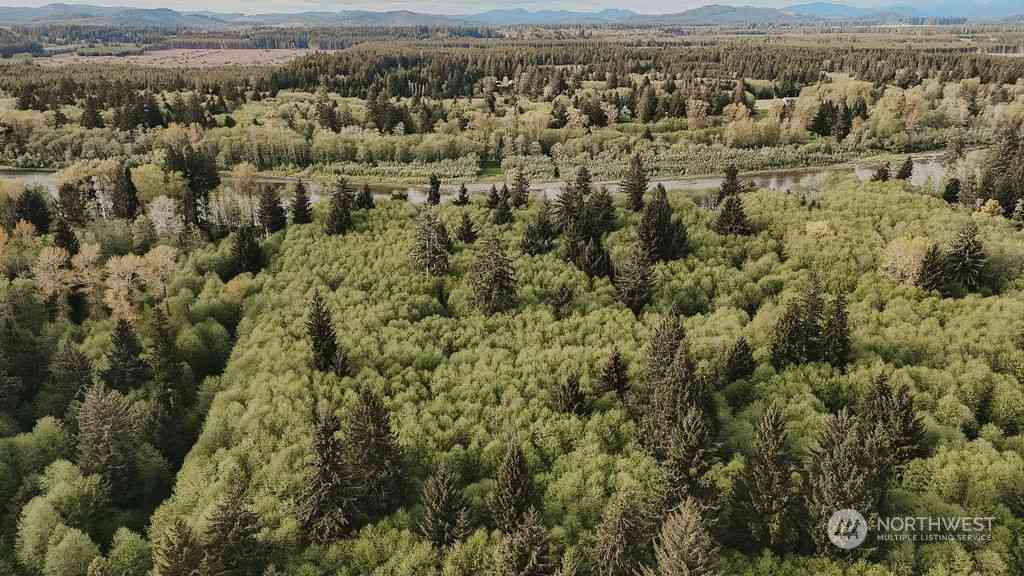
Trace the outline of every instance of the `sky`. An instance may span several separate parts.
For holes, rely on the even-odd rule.
[[[90,0],[86,1],[64,0],[65,4],[86,4],[102,6],[127,6],[147,8],[168,8],[185,11],[243,12],[248,13],[313,11],[318,10],[332,11],[355,9],[380,11],[391,10],[401,10],[445,14],[465,14],[494,9],[523,8],[530,10],[559,9],[585,11],[609,8],[626,8],[643,13],[664,13],[677,12],[708,4],[726,4],[768,7],[780,7],[813,0],[647,0],[640,6],[628,0],[384,0],[372,1],[350,0],[219,0],[215,2],[200,0]],[[0,10],[4,6],[42,6],[59,0],[0,0]],[[852,0],[843,4],[868,7],[879,4],[881,0]]]

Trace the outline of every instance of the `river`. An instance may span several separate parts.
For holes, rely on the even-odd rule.
[[[874,170],[863,165],[854,163],[825,167],[790,169],[757,172],[741,175],[744,181],[752,182],[760,188],[797,191],[806,188],[814,188],[823,178],[836,174],[854,174],[862,180],[869,180]],[[927,153],[913,156],[914,168],[912,182],[918,186],[940,181],[945,172],[941,153]],[[0,180],[13,181],[28,185],[41,185],[56,193],[57,172],[0,168]],[[663,179],[653,179],[652,184],[660,183],[670,191],[704,191],[718,188],[722,181],[721,176],[706,176]],[[410,202],[423,203],[427,199],[423,187],[389,184],[379,184],[370,186],[378,197],[387,197],[394,191],[405,191]],[[535,183],[531,188],[534,193],[543,193],[555,198],[564,185],[564,181]],[[493,186],[491,182],[466,183],[467,188],[471,194],[484,194]],[[277,177],[261,177],[257,180],[263,183],[285,185],[295,182],[295,178]],[[306,181],[314,202],[320,197],[320,185],[314,181]],[[444,195],[454,195],[458,189],[458,184],[443,186]],[[595,183],[606,186],[612,191],[617,191],[618,183]],[[899,166],[893,165],[891,170],[896,171]]]

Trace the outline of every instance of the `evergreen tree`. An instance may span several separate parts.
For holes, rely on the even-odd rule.
[[[83,110],[79,123],[84,129],[104,128],[105,124],[100,111],[98,102],[95,97],[88,96],[84,99]]]
[[[131,176],[131,172],[130,167],[126,164],[122,163],[118,170],[118,176],[112,191],[113,213],[115,217],[130,220],[135,218],[139,209],[139,202],[138,193]]]
[[[448,271],[449,265],[448,255],[451,243],[447,229],[435,213],[430,209],[422,211],[417,221],[416,231],[412,253],[412,259],[415,266],[419,271],[434,276],[443,276]]]
[[[206,148],[196,148],[189,144],[181,146],[172,146],[165,149],[164,169],[168,172],[178,172],[184,176],[188,184],[182,203],[183,218],[186,224],[198,228],[203,228],[206,223],[206,213],[210,192],[220,186],[220,179],[213,151]]]
[[[51,213],[46,191],[33,185],[25,188],[17,198],[14,209],[14,221],[24,220],[32,224],[35,228],[38,234],[48,234],[51,221]]]
[[[575,171],[572,184],[579,194],[585,198],[592,192],[592,174],[586,166],[580,166]]]
[[[909,180],[912,178],[914,167],[913,160],[908,156],[897,171],[895,175],[895,179],[900,180]]]
[[[350,487],[354,481],[346,460],[343,442],[338,436],[341,429],[341,420],[332,413],[322,413],[318,417],[312,440],[313,460],[308,468],[303,489],[297,504],[298,519],[308,537],[315,543],[328,544],[344,537],[350,528],[348,514],[351,507]]]
[[[255,227],[248,225],[243,225],[235,233],[232,248],[232,253],[236,274],[249,273],[256,275],[263,268],[262,253]]]
[[[653,284],[652,273],[645,251],[641,248],[636,248],[617,269],[615,275],[615,286],[619,300],[636,315],[640,314],[653,298]]]
[[[354,481],[352,487],[354,507],[351,517],[352,530],[357,530],[394,510],[402,497],[404,486],[403,475],[401,467],[402,455],[390,423],[391,417],[382,399],[364,385],[359,389],[355,403],[342,423],[342,434],[348,468],[352,473]]]
[[[488,502],[494,524],[500,530],[506,534],[511,534],[519,526],[527,512],[533,497],[533,480],[524,453],[514,440],[508,443],[504,456],[498,466],[494,491],[490,494]]]
[[[614,274],[614,270],[610,255],[601,240],[591,238],[583,244],[577,243],[577,248],[573,261],[577,267],[587,275],[590,279],[603,277],[612,278]]]
[[[655,332],[655,342],[651,350],[651,361],[666,357],[671,349],[671,359],[666,365],[648,367],[644,411],[640,419],[641,436],[648,451],[661,465],[669,479],[670,493],[675,503],[689,496],[709,503],[714,496],[714,488],[705,476],[717,461],[715,441],[717,426],[713,401],[706,381],[699,376],[678,320],[670,318],[664,321]]]
[[[803,320],[803,308],[797,300],[787,306],[778,322],[775,326],[771,342],[771,354],[772,362],[776,369],[780,369],[790,364],[798,364],[808,361],[805,338],[801,331],[804,325]]]
[[[621,185],[621,191],[627,196],[628,200],[627,205],[631,211],[639,213],[643,210],[644,204],[644,196],[649,185],[649,181],[646,169],[638,152],[632,156],[626,178],[624,180]]]
[[[273,234],[286,228],[287,223],[287,216],[281,200],[280,194],[275,186],[264,186],[261,191],[258,212],[259,221],[266,234]]]
[[[810,522],[810,533],[819,553],[829,555],[842,551],[829,541],[828,522],[837,510],[851,509],[859,511],[867,521],[868,525],[873,525],[884,499],[888,473],[879,454],[880,439],[874,430],[844,409],[836,415],[828,417],[818,440],[818,447],[812,451],[805,464],[803,493]]]
[[[556,557],[551,547],[546,530],[541,523],[535,510],[531,508],[524,516],[522,523],[503,535],[495,550],[494,564],[495,568],[494,576],[554,576],[556,572]]]
[[[891,169],[889,163],[886,163],[878,167],[871,178],[871,182],[885,182],[889,180],[891,176]]]
[[[717,200],[720,204],[726,199],[733,196],[737,196],[742,193],[744,188],[739,179],[739,171],[735,165],[730,164],[726,167],[724,179],[720,186]]]
[[[0,400],[3,406],[17,406],[25,392],[24,382],[18,377],[9,375],[4,371],[0,371]]]
[[[946,252],[945,261],[945,273],[948,280],[962,286],[966,291],[973,292],[978,291],[984,284],[988,258],[983,245],[978,235],[980,231],[974,222],[970,221],[959,230]]]
[[[830,314],[824,323],[821,334],[822,340],[821,350],[822,354],[822,360],[829,363],[834,367],[844,370],[850,360],[851,352],[851,345],[845,296],[840,293],[836,297]]]
[[[585,218],[586,222],[584,229],[588,237],[592,239],[600,239],[604,234],[614,231],[617,226],[617,222],[613,197],[605,187],[601,187],[595,192],[589,195],[585,208]]]
[[[84,179],[76,182],[66,182],[60,185],[58,189],[57,212],[73,225],[85,225],[90,217],[89,213],[90,205],[95,199],[95,193],[89,180]]]
[[[320,127],[335,133],[340,131],[341,125],[334,102],[328,94],[325,87],[321,86],[317,93],[314,105],[315,106],[316,118]]]
[[[572,374],[560,383],[553,392],[553,396],[551,404],[553,410],[560,413],[581,415],[585,413],[586,407],[586,397],[580,385],[579,374]]]
[[[659,185],[655,189],[654,197],[645,207],[642,219],[638,229],[638,236],[651,262],[663,262],[685,257],[687,241],[687,233],[685,225],[675,220],[663,186]]]
[[[484,240],[470,271],[470,281],[473,292],[473,299],[477,307],[485,314],[490,315],[511,309],[516,303],[517,284],[512,261],[508,256],[499,238],[495,236],[490,236]]]
[[[633,489],[615,494],[609,501],[602,514],[602,520],[597,529],[593,552],[593,565],[595,573],[599,576],[635,576],[649,553],[650,544],[660,511],[653,510],[642,494]]]
[[[942,293],[945,287],[946,281],[945,256],[938,245],[932,242],[929,246],[922,260],[920,269],[915,284],[925,291],[935,291]]]
[[[516,169],[511,192],[510,202],[512,207],[518,209],[527,207],[529,200],[530,183],[521,164]]]
[[[194,400],[194,391],[178,359],[179,354],[174,332],[161,308],[155,308],[152,313],[151,330],[152,345],[150,354],[156,398],[158,404],[156,417],[158,429],[154,432],[164,455],[172,462],[177,463],[184,457],[188,447],[184,441],[184,432],[181,427],[186,412]]]
[[[100,379],[114,390],[120,392],[128,392],[141,388],[151,377],[151,367],[142,356],[143,348],[136,333],[129,322],[123,318],[118,320],[111,338],[111,348],[107,356],[107,368],[100,373]]]
[[[870,390],[864,407],[861,411],[861,421],[869,424],[873,423],[882,441],[881,445],[888,467],[900,472],[912,459],[927,457],[928,453],[923,422],[916,412],[915,406],[909,387],[892,385],[886,376],[880,376],[875,382]]]
[[[468,519],[469,511],[455,476],[448,466],[442,464],[424,483],[422,499],[424,507],[423,517],[419,526],[421,534],[437,549],[444,550],[465,538],[469,531]]]
[[[564,284],[546,298],[546,303],[552,308],[552,312],[556,320],[561,320],[567,317],[571,310],[572,305],[575,299],[575,295],[571,286]]]
[[[789,448],[786,424],[781,407],[774,403],[767,406],[755,434],[753,450],[735,491],[738,498],[738,509],[745,528],[759,546],[769,548],[780,554],[785,553],[795,542],[793,527],[797,524],[798,505],[791,479],[796,469],[796,461]]]
[[[748,378],[753,375],[757,365],[753,357],[752,351],[746,338],[740,336],[730,350],[723,367],[721,374],[723,383],[730,384]]]
[[[512,221],[512,211],[509,202],[509,198],[507,194],[500,194],[497,205],[492,214],[492,220],[494,224],[500,226],[508,224]]]
[[[487,203],[487,209],[493,210],[497,208],[500,202],[501,197],[496,186],[497,185],[492,185],[488,194]]]
[[[693,498],[707,506],[712,505],[717,496],[717,489],[708,477],[712,468],[718,463],[716,437],[716,431],[710,426],[715,416],[708,411],[714,408],[705,404],[705,399],[688,407],[678,401],[672,410],[661,410],[656,413],[656,418],[661,421],[661,430],[652,426],[646,429],[648,434],[666,434],[665,438],[651,443],[652,453],[658,460],[669,482],[669,493],[671,502],[679,502],[686,498]]]
[[[722,204],[717,218],[714,224],[715,231],[723,235],[751,235],[752,229],[745,214],[742,200],[739,196],[733,195],[726,197]]]
[[[568,123],[569,119],[567,109],[560,98],[553,103],[551,114],[551,119],[549,123],[549,128],[558,129],[565,127]]]
[[[360,191],[357,195],[355,203],[357,209],[369,210],[374,208],[375,204],[372,192],[368,183],[364,183],[364,184]]]
[[[320,372],[328,372],[334,369],[339,351],[332,317],[318,289],[314,294],[308,308],[306,327],[307,334],[311,342],[312,360],[313,367]]]
[[[587,212],[586,208],[587,198],[581,189],[573,185],[568,185],[555,200],[555,218],[558,230],[565,235],[567,244],[584,242],[592,236],[586,221]]]
[[[642,576],[713,576],[717,574],[718,547],[704,523],[699,506],[691,501],[684,501],[680,507],[668,515],[663,524],[655,548],[656,569],[644,568]]]
[[[472,244],[478,239],[478,233],[472,220],[468,212],[463,212],[459,227],[456,232],[456,237],[465,244]]]
[[[660,380],[668,376],[678,351],[685,345],[685,333],[682,318],[674,312],[664,316],[655,328],[650,341],[644,377],[644,383],[647,394],[651,393]]]
[[[207,521],[206,531],[204,535],[203,556],[200,570],[200,574],[215,574],[219,576],[249,576],[262,573],[265,567],[265,547],[257,538],[259,530],[259,517],[253,509],[251,500],[247,494],[247,481],[236,474],[230,479],[225,494],[217,500]]]
[[[440,190],[441,188],[441,182],[439,178],[436,174],[431,174],[429,180],[429,187],[426,202],[428,205],[435,206],[440,204],[441,198]]]
[[[618,348],[614,348],[607,362],[602,370],[600,381],[600,389],[604,392],[614,392],[620,400],[624,400],[626,394],[630,388],[630,384],[627,372],[627,366]]]
[[[68,252],[69,256],[73,256],[78,253],[80,246],[76,235],[69,222],[62,216],[58,216],[53,229],[53,242],[55,247],[62,248]]]
[[[68,340],[59,349],[50,361],[47,381],[36,397],[36,417],[53,416],[62,419],[66,417],[72,404],[83,396],[92,382],[94,370],[90,360],[73,341]]]
[[[295,185],[294,189],[293,200],[291,208],[293,224],[307,224],[312,222],[312,214],[310,200],[306,186],[300,179]]]
[[[522,253],[533,256],[549,253],[553,248],[557,232],[551,219],[551,211],[546,199],[542,204],[534,220],[527,224],[520,246]]]
[[[202,551],[201,544],[196,538],[190,526],[183,520],[178,518],[169,527],[161,532],[154,540],[152,549],[153,559],[153,576],[195,576],[198,572],[202,558]]]
[[[136,457],[137,443],[141,435],[131,401],[124,395],[101,384],[95,384],[87,390],[77,411],[78,436],[77,441],[77,464],[84,475],[99,474],[112,494],[118,494],[121,501],[130,502],[138,490]]]
[[[945,185],[942,198],[949,204],[955,204],[959,202],[961,187],[961,183],[959,179],[955,178],[950,178]]]
[[[330,199],[331,205],[325,225],[325,230],[328,235],[342,235],[347,233],[352,227],[352,219],[351,215],[352,197],[347,181],[343,179],[336,183]]]
[[[457,206],[469,206],[470,200],[468,189],[464,183],[460,185],[458,193],[456,197],[453,201],[453,204]]]
[[[800,364],[822,360],[821,352],[822,342],[821,332],[822,328],[822,305],[819,293],[818,280],[814,279],[802,295],[788,304],[775,328],[770,347],[772,362],[776,369],[781,369],[790,364]]]

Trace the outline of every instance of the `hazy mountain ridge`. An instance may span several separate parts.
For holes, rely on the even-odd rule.
[[[0,8],[0,24],[17,25],[74,24],[152,26],[156,27],[213,29],[248,26],[430,26],[483,25],[493,26],[593,24],[654,24],[699,25],[752,23],[788,24],[819,21],[876,19],[880,21],[894,21],[902,18],[968,16],[975,18],[1007,19],[1024,11],[1018,0],[980,0],[968,10],[960,0],[938,0],[918,5],[893,5],[872,9],[828,2],[815,2],[796,4],[783,8],[769,8],[746,6],[707,5],[675,13],[654,15],[640,14],[624,9],[607,9],[595,11],[500,9],[465,15],[439,15],[402,10],[384,11],[353,10],[255,14],[221,13],[210,11],[181,11],[165,8],[104,7],[88,5],[52,4],[36,8],[24,7]]]

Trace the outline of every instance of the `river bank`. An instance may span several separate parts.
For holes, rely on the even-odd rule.
[[[871,157],[853,162],[823,167],[795,168],[741,173],[741,178],[761,188],[777,190],[797,190],[823,178],[838,174],[854,174],[863,181],[873,176],[875,163]],[[915,185],[923,185],[941,180],[945,173],[942,151],[911,155],[914,166],[912,181]],[[0,167],[0,180],[14,181],[26,185],[40,185],[55,193],[59,171]],[[671,191],[697,191],[717,188],[722,182],[722,176],[707,175],[652,179],[652,185],[661,184]],[[425,202],[425,187],[402,184],[377,183],[371,185],[371,189],[379,196],[389,196],[393,193],[405,193],[412,202]],[[531,192],[555,196],[566,184],[565,180],[533,182]],[[300,179],[296,177],[261,175],[256,178],[258,183],[283,186],[293,185]],[[489,191],[494,182],[481,181],[464,183],[470,194],[482,194]],[[323,184],[315,180],[304,180],[312,196],[317,197],[322,195]],[[451,183],[442,186],[442,194],[449,195],[456,194],[462,183]],[[595,186],[605,186],[615,193],[620,185],[616,182],[595,182]],[[220,174],[225,181],[230,182],[232,176],[227,172]]]

